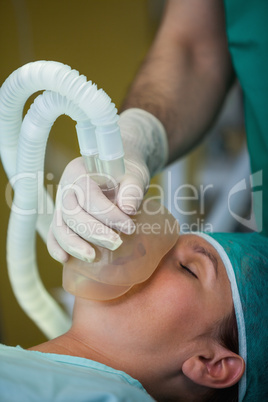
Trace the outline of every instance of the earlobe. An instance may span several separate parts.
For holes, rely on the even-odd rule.
[[[182,370],[185,376],[186,376],[197,384],[211,388],[227,388],[237,383],[243,375],[245,368],[244,360],[238,355],[224,348],[220,347],[222,353],[218,354],[211,358],[207,358],[202,356],[193,356],[183,363]]]

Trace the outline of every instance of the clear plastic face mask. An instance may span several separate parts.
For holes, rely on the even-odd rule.
[[[76,296],[92,300],[110,300],[118,297],[124,294],[137,284],[146,281],[154,272],[163,257],[175,244],[178,238],[179,232],[179,224],[167,209],[155,200],[149,199],[144,201],[140,210],[133,219],[136,225],[136,231],[131,235],[120,234],[124,243],[115,251],[111,251],[101,247],[95,246],[96,256],[95,260],[91,263],[85,262],[72,257],[64,264],[63,271],[63,286],[66,291]]]

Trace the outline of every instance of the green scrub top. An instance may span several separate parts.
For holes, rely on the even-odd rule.
[[[226,25],[229,48],[235,70],[243,91],[245,114],[245,121],[249,154],[253,179],[252,190],[254,210],[258,229],[264,235],[268,235],[268,193],[268,0],[224,0],[226,19]]]

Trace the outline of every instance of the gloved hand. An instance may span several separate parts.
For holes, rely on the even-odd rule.
[[[146,111],[139,109],[129,109],[120,115],[119,123],[125,152],[125,174],[121,181],[115,205],[104,195],[97,184],[86,171],[82,158],[77,158],[68,164],[61,179],[56,201],[56,208],[48,236],[47,246],[49,252],[53,258],[63,263],[68,259],[69,254],[85,261],[92,262],[95,257],[95,252],[90,243],[114,250],[118,248],[122,242],[120,237],[113,229],[129,235],[135,231],[135,225],[128,215],[135,215],[142,201],[150,181],[150,177],[163,167],[167,159],[167,141],[164,128],[158,119]]]

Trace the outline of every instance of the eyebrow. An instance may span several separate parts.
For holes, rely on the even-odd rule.
[[[197,243],[192,243],[191,246],[192,250],[205,256],[210,260],[214,268],[216,274],[216,278],[218,275],[218,263],[217,259],[212,253],[202,246],[201,246]]]

